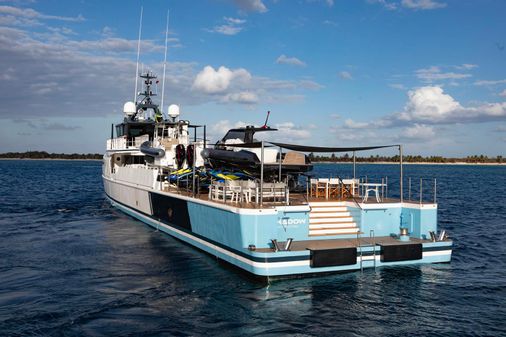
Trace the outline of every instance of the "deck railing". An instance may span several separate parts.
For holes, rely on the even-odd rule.
[[[129,140],[125,137],[120,137],[109,139],[107,141],[107,149],[112,150],[138,149],[141,145],[144,142],[149,140],[149,136],[147,135],[142,135],[144,136],[135,137],[134,139],[130,140]]]
[[[225,203],[229,202],[234,203],[246,203],[262,207],[264,201],[268,201],[277,204],[289,204],[290,195],[288,187],[285,183],[263,183],[263,187],[257,182],[250,180],[245,180],[241,181],[235,180],[230,181],[218,182],[214,182],[209,186],[208,199]]]
[[[408,191],[407,200],[417,202],[421,204],[428,202],[437,203],[437,179],[425,179],[421,178],[417,181],[412,181],[412,177],[408,177]]]

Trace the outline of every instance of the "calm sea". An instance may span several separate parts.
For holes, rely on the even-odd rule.
[[[322,277],[276,281],[269,284],[255,282],[217,260],[141,223],[112,208],[104,198],[101,179],[101,163],[82,161],[0,161],[0,336],[107,336],[208,335],[231,336],[253,335],[344,336],[422,336],[430,335],[465,336],[498,336],[506,334],[506,167],[405,165],[405,175],[412,178],[413,198],[418,198],[419,177],[426,178],[424,196],[430,200],[434,177],[438,180],[439,223],[456,242],[452,263],[398,268],[382,268]],[[357,173],[374,182],[388,175],[391,186],[388,195],[395,195],[399,167],[392,165],[359,165]],[[318,165],[316,170],[324,175],[351,175],[351,165]]]

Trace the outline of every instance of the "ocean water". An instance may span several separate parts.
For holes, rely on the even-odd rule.
[[[426,178],[424,196],[431,200],[432,179],[437,178],[440,227],[447,230],[456,243],[452,263],[369,270],[321,277],[283,280],[266,283],[257,282],[216,259],[151,228],[111,207],[104,197],[101,179],[101,163],[90,161],[0,161],[0,321],[0,336],[188,336],[207,335],[230,336],[440,336],[506,336],[506,167],[405,165],[405,177],[412,177],[413,198],[418,198],[419,177]],[[398,178],[398,165],[359,165],[357,174],[374,181],[389,176],[389,195],[394,196]],[[350,165],[322,165],[315,168],[322,175],[352,175]]]

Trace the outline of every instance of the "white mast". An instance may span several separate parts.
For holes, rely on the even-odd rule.
[[[142,28],[142,23],[143,11],[143,7],[141,6],[140,18],[139,31],[138,39],[137,54],[136,70],[135,79],[135,86],[134,99],[134,103],[138,102],[137,101],[137,97],[138,93],[137,94],[138,86],[138,75],[139,77],[138,71],[139,67],[140,49],[141,34]]]
[[[165,82],[166,68],[167,53],[168,43],[168,36],[169,16],[169,11],[168,9],[167,14],[166,28],[165,45],[165,51],[163,67],[163,72],[162,87],[161,106],[161,111],[163,115],[164,105]]]

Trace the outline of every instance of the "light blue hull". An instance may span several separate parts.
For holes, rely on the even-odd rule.
[[[430,242],[425,240],[422,245],[422,257],[416,260],[385,262],[381,254],[381,246],[356,247],[356,263],[352,264],[317,267],[312,266],[311,250],[274,251],[267,249],[271,247],[270,240],[274,238],[281,242],[291,237],[295,241],[316,240],[308,236],[308,210],[295,207],[287,207],[274,210],[269,208],[262,213],[255,210],[230,209],[190,198],[164,193],[146,192],[150,199],[151,206],[142,211],[111,196],[114,191],[106,187],[106,191],[113,206],[149,225],[254,275],[268,277],[350,271],[385,266],[451,262],[452,241]],[[432,211],[424,213],[395,207],[387,213],[392,217],[408,214],[412,233],[428,230],[426,225],[432,228],[431,223],[436,219],[429,219],[434,216]],[[381,235],[390,234],[393,230],[388,227],[399,226],[394,223],[389,226],[386,212],[382,211],[379,218],[374,220],[380,225],[376,229]],[[362,211],[359,224],[368,231],[372,228],[370,219],[379,211]],[[169,211],[169,219],[182,208],[180,202],[186,204],[187,214],[178,214],[180,223],[173,223],[162,217]],[[176,207],[165,205],[161,214],[158,203],[154,205],[155,198],[169,198],[178,203]],[[264,250],[263,252],[247,249],[251,245]],[[324,239],[336,239],[344,236],[329,236]],[[421,222],[422,217],[430,218]]]

